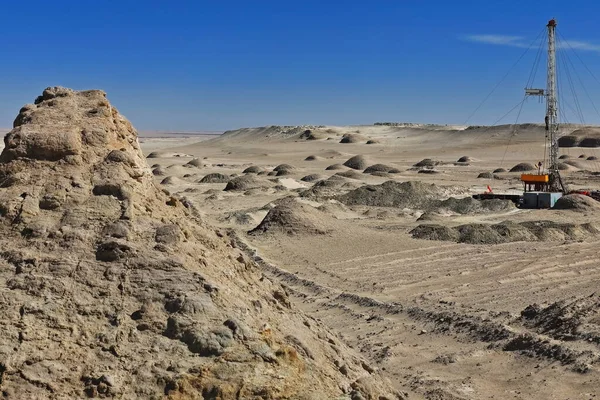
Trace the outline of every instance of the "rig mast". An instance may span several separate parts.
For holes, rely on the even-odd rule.
[[[547,24],[548,32],[548,49],[547,72],[547,88],[546,103],[547,107],[545,120],[546,124],[547,135],[550,146],[549,158],[548,163],[550,175],[550,184],[553,189],[558,189],[562,190],[562,185],[558,165],[558,110],[557,93],[556,62],[555,31],[557,24],[555,19],[551,19]]]

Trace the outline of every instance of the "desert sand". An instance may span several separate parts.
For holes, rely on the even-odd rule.
[[[510,201],[479,201],[469,198],[490,186],[495,193],[521,193],[520,172],[508,172],[520,163],[534,165],[544,157],[544,130],[541,124],[488,127],[441,126],[410,124],[383,125],[272,127],[239,129],[206,140],[145,138],[141,144],[158,186],[193,203],[204,222],[227,232],[245,256],[255,261],[266,277],[284,286],[293,306],[322,322],[393,384],[396,390],[411,399],[591,399],[600,393],[598,365],[600,347],[598,248],[600,241],[600,208],[596,202],[575,197],[556,210],[519,210]],[[563,176],[571,189],[600,189],[598,147],[572,147],[596,145],[597,127],[572,127],[576,138],[561,149]]]

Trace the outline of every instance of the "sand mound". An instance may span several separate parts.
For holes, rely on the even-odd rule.
[[[494,179],[494,174],[490,172],[482,172],[476,177],[479,179]]]
[[[375,139],[370,139],[365,143],[369,145],[374,144],[380,144],[380,141]]]
[[[200,183],[225,183],[229,182],[230,178],[226,175],[219,173],[212,173],[203,177],[199,182]]]
[[[559,159],[563,160],[566,159],[570,159],[571,157],[572,156],[565,154],[563,154],[559,156]]]
[[[581,139],[577,136],[571,135],[567,135],[559,138],[558,139],[558,143],[559,147],[565,148],[578,147]]]
[[[558,170],[569,170],[570,168],[569,164],[568,164],[565,162],[560,162],[557,164]]]
[[[587,156],[585,154],[581,154],[577,157],[581,159],[582,158],[586,158]]]
[[[162,168],[161,167],[157,167],[152,170],[153,175],[158,176],[162,176],[166,175],[166,171]]]
[[[319,140],[324,138],[323,136],[311,130],[306,130],[300,135],[300,139],[309,140]]]
[[[289,169],[281,169],[278,171],[276,171],[275,176],[281,177],[279,176],[286,176],[291,175],[295,172],[293,170]],[[274,170],[273,172],[275,172]]]
[[[585,159],[589,161],[594,161],[598,160],[598,157],[594,156],[590,156]]]
[[[243,175],[234,178],[228,181],[224,191],[244,191],[272,186],[270,182],[257,178],[252,175]]]
[[[564,164],[567,165],[580,169],[585,169],[586,167],[580,162],[572,160],[568,160],[563,163],[560,164]]]
[[[430,203],[429,210],[438,213],[444,214],[450,212],[461,214],[494,213],[509,211],[515,209],[515,205],[512,201],[508,200],[493,199],[487,200],[478,200],[471,197],[459,198],[450,197],[450,198],[440,201],[434,201]]]
[[[363,175],[360,173],[354,170],[346,170],[348,171],[339,172],[334,175],[336,175],[351,179],[360,180],[363,178]]]
[[[417,181],[411,181],[400,183],[393,181],[387,181],[380,185],[369,185],[358,188],[338,197],[337,200],[346,205],[357,205],[387,207],[414,208],[420,208],[431,203],[434,199],[442,194],[442,190],[433,184],[428,184]]]
[[[462,163],[472,162],[473,160],[468,156],[461,156],[457,161],[457,162]]]
[[[584,137],[579,143],[579,147],[583,147],[592,148],[600,147],[600,138],[596,137]]]
[[[242,173],[247,174],[251,173],[254,174],[258,174],[262,172],[264,172],[262,168],[257,166],[250,166],[243,170]]]
[[[360,143],[366,141],[366,138],[361,135],[357,134],[344,134],[342,138],[339,143],[349,144],[350,143]]]
[[[384,172],[389,173],[392,171],[400,171],[395,168],[384,164],[375,164],[366,168],[363,172],[369,174],[375,172]]]
[[[418,226],[409,232],[415,238],[422,239],[455,241],[460,243],[479,244],[497,244],[520,241],[549,241],[582,240],[600,233],[595,227],[588,224],[579,225],[575,224],[561,224],[551,221],[533,221],[518,223],[506,221],[498,224],[467,224],[452,228],[443,225],[427,224]]]
[[[600,209],[600,202],[588,196],[579,194],[570,194],[564,196],[557,200],[554,209],[572,210],[583,211],[589,211],[596,210]]]
[[[529,163],[519,163],[511,168],[510,171],[511,172],[523,172],[532,171],[536,170],[536,167]]]
[[[300,197],[311,199],[333,198],[338,195],[343,188],[348,182],[347,179],[338,175],[334,175],[326,179],[315,182],[311,188],[301,192]]]
[[[346,169],[346,167],[344,165],[340,164],[334,164],[325,168],[325,170],[339,170]]]
[[[197,158],[195,158],[186,163],[185,166],[190,167],[195,167],[199,168],[203,167],[203,163],[201,159]]]
[[[272,170],[277,172],[286,170],[291,171],[297,168],[292,165],[288,164],[280,164],[274,168]]]
[[[303,160],[306,161],[316,161],[321,160],[321,157],[314,155],[310,155],[308,156]]]
[[[493,169],[493,173],[503,173],[507,172],[507,170],[503,168],[498,168],[494,170]]]
[[[361,170],[365,169],[368,165],[368,161],[367,160],[364,156],[360,155],[355,155],[357,156],[352,157],[346,161],[343,165],[350,168],[357,170]]]
[[[5,138],[6,146],[0,156],[0,205],[0,243],[4,268],[0,269],[0,278],[4,283],[0,313],[0,342],[2,390],[5,397],[27,399],[100,397],[125,399],[171,398],[299,398],[311,396],[326,398],[394,396],[384,382],[361,366],[364,361],[318,321],[310,320],[292,305],[283,287],[262,278],[261,268],[243,252],[232,247],[234,239],[199,220],[197,209],[186,199],[166,196],[155,184],[140,149],[134,128],[107,100],[104,93],[98,90],[77,92],[62,88],[47,88],[34,105],[24,106],[15,122],[15,127]]]
[[[301,178],[301,181],[308,182],[313,182],[322,179],[322,176],[318,174],[310,174]]]
[[[176,177],[170,176],[166,176],[160,183],[160,184],[165,185],[172,185],[179,184],[182,182]]]
[[[413,165],[415,167],[434,167],[441,164],[439,161],[437,161],[430,159],[427,158],[420,161]]]
[[[258,226],[249,232],[250,235],[278,234],[297,235],[304,235],[325,234],[331,231],[331,222],[327,223],[331,217],[315,208],[299,202],[292,198],[282,200],[273,208],[269,210],[266,216]]]
[[[152,159],[155,158],[159,158],[163,157],[163,153],[154,151],[156,152],[151,152],[146,158]]]

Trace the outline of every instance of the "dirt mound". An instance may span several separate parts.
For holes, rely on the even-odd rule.
[[[340,164],[334,164],[325,168],[325,170],[339,170],[346,169],[346,167],[344,165]]]
[[[229,176],[219,173],[210,173],[212,174],[208,174],[202,178],[199,182],[200,183],[225,183],[229,182],[230,178]]]
[[[577,157],[581,159],[582,158],[586,158],[587,156],[585,154],[581,154]]]
[[[0,231],[2,298],[0,313],[0,342],[2,389],[3,397],[26,399],[102,397],[126,399],[171,398],[339,398],[398,397],[376,375],[365,371],[361,358],[318,321],[310,320],[292,305],[283,287],[264,278],[261,270],[252,259],[231,245],[234,239],[201,221],[195,206],[186,199],[166,196],[157,186],[141,152],[134,127],[107,101],[104,92],[98,90],[77,92],[62,88],[47,88],[35,103],[22,108],[0,157]]]
[[[349,144],[350,143],[358,143],[365,142],[366,138],[361,135],[357,134],[344,134],[342,138],[339,143]]]
[[[258,166],[250,166],[248,167],[242,171],[242,173],[247,174],[257,174],[263,172],[264,172],[262,168]]]
[[[571,135],[567,135],[559,138],[558,139],[558,146],[562,148],[565,148],[578,147],[581,139],[577,136]]]
[[[375,139],[371,139],[367,140],[366,144],[370,145],[373,144],[380,144],[380,141]]]
[[[558,170],[564,171],[565,170],[569,170],[570,168],[569,164],[568,164],[565,162],[559,162],[557,165]]]
[[[364,156],[360,155],[356,155],[347,160],[343,165],[350,168],[357,170],[361,170],[365,169],[368,165],[368,161]]]
[[[409,232],[414,238],[434,240],[445,240],[473,244],[497,244],[520,241],[549,241],[582,240],[599,234],[600,230],[589,224],[578,225],[566,223],[562,224],[551,221],[531,221],[519,223],[507,221],[497,224],[477,224],[477,223],[461,225],[453,228],[441,225],[424,224],[416,227]]]
[[[461,156],[457,161],[457,162],[462,163],[472,162],[473,161],[471,157],[467,156]]]
[[[571,157],[572,156],[565,154],[563,154],[559,156],[559,159],[563,160],[566,159],[570,159]]]
[[[443,191],[434,184],[428,184],[417,181],[411,181],[400,183],[393,181],[387,181],[380,185],[369,185],[358,188],[338,197],[337,200],[346,205],[359,205],[385,207],[416,208],[428,207],[433,202],[435,198],[440,196]]]
[[[437,174],[441,173],[441,171],[434,169],[422,169],[418,170],[418,173],[423,174]]]
[[[508,171],[504,168],[498,168],[494,170],[493,169],[493,173],[504,173]]]
[[[242,175],[229,180],[224,190],[225,191],[245,191],[251,189],[268,187],[272,186],[269,182],[261,179],[262,178],[257,178],[252,175]]]
[[[392,171],[399,171],[398,169],[384,164],[375,164],[366,168],[363,172],[369,174],[375,172],[384,172],[389,173]]]
[[[304,198],[313,199],[332,198],[338,195],[343,188],[349,181],[345,178],[341,176],[337,175],[333,175],[327,179],[316,181],[311,188],[304,191],[300,192],[299,196]]]
[[[494,179],[494,174],[490,172],[482,172],[476,177],[479,179]]]
[[[201,159],[197,158],[193,158],[193,159],[186,163],[185,166],[190,167],[194,167],[199,168],[203,167],[203,163]]]
[[[266,216],[258,226],[249,232],[250,235],[274,234],[303,235],[326,234],[332,230],[331,225],[328,221],[331,217],[315,208],[306,204],[298,202],[293,198],[288,198],[278,202],[274,208],[270,209]]]
[[[301,178],[300,180],[306,182],[313,182],[322,179],[321,175],[317,174],[310,174]]]
[[[519,163],[511,168],[509,171],[512,172],[523,172],[532,171],[536,170],[536,167],[533,165],[529,163]]]
[[[586,160],[591,161],[597,161],[598,159],[598,157],[594,156],[590,156],[586,158]]]
[[[597,210],[600,209],[600,202],[588,196],[579,194],[570,194],[564,196],[557,200],[553,208],[556,209],[570,210],[587,211]]]
[[[319,140],[324,138],[324,136],[320,134],[313,131],[314,130],[307,129],[300,135],[300,139],[309,140]]]
[[[430,159],[427,158],[420,161],[413,165],[415,167],[431,167],[431,168],[441,164],[441,162]]]

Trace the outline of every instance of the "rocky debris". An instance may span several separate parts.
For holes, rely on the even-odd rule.
[[[468,224],[452,227],[436,224],[421,224],[409,232],[413,238],[435,240],[455,241],[460,243],[479,244],[496,244],[520,241],[549,241],[582,240],[597,235],[600,231],[597,227],[591,224],[582,224],[558,223],[550,221],[533,221],[518,223],[507,221],[497,224]]]
[[[522,172],[535,171],[537,168],[533,165],[529,163],[519,163],[511,168],[508,172]]]
[[[250,166],[248,167],[242,171],[242,173],[247,174],[258,174],[265,171],[260,167],[258,166]]]
[[[449,212],[464,215],[469,214],[494,213],[510,211],[515,209],[515,204],[509,200],[492,199],[484,200],[478,200],[471,197],[457,198],[451,197],[447,199],[439,201],[433,201],[430,205],[427,211],[441,214]]]
[[[361,368],[361,358],[340,342],[333,348],[325,339],[334,335],[316,320],[305,326],[306,316],[285,300],[282,287],[264,278],[261,270],[232,246],[232,239],[199,220],[190,201],[168,196],[156,186],[140,149],[135,130],[99,90],[77,92],[61,88],[48,88],[34,105],[24,106],[5,140],[6,146],[0,157],[0,202],[2,209],[0,216],[0,280],[4,289],[0,309],[0,373],[3,397],[8,399],[92,397],[130,399],[164,398],[336,398],[372,395],[355,382],[368,378],[376,398],[399,398],[385,381]],[[333,360],[340,360],[348,366],[348,374],[341,373]],[[296,349],[300,340],[310,353]]]
[[[557,200],[553,208],[556,209],[570,210],[583,211],[597,211],[600,207],[600,202],[594,199],[589,196],[578,194],[571,194],[563,196]]]
[[[416,173],[425,174],[438,174],[443,172],[435,169],[431,169],[425,168],[427,169],[421,169]]]
[[[340,164],[334,164],[325,168],[325,170],[342,170],[347,168],[344,165]]]
[[[349,168],[351,168],[357,170],[364,170],[368,165],[368,161],[365,156],[360,155],[356,155],[347,160],[343,165]]]
[[[271,234],[302,235],[325,234],[331,231],[328,221],[332,218],[315,208],[309,205],[299,202],[293,198],[286,198],[278,202],[274,208],[270,209],[266,216],[258,226],[249,232],[250,235]]]
[[[347,144],[354,143],[360,143],[366,141],[366,138],[361,135],[357,134],[344,134],[341,139],[339,143]]]
[[[212,173],[204,176],[199,182],[200,183],[225,183],[229,182],[230,178],[229,176],[219,173]]]

